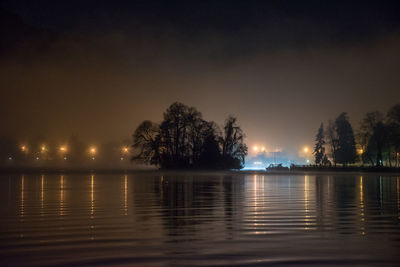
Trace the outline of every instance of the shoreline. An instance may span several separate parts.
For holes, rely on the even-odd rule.
[[[4,168],[0,169],[0,174],[40,174],[44,173],[55,174],[91,174],[95,173],[100,174],[136,174],[134,173],[142,174],[174,174],[178,173],[195,174],[207,174],[216,173],[226,175],[244,174],[251,175],[301,175],[328,174],[353,174],[357,173],[395,175],[400,175],[400,168],[393,168],[385,167],[381,168],[371,167],[351,167],[345,168],[341,167],[335,168],[326,168],[304,167],[295,167],[297,168],[286,170],[210,170],[204,170],[182,169],[171,170],[155,169],[130,169],[94,168],[88,169],[84,168],[74,169],[48,168]]]

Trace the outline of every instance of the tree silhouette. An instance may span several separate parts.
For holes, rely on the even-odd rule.
[[[387,116],[388,124],[386,128],[387,129],[388,137],[387,135],[388,140],[389,156],[389,161],[391,165],[391,152],[394,151],[394,155],[396,162],[396,167],[399,167],[400,145],[400,104],[396,104],[398,105],[393,106],[388,112]]]
[[[338,146],[336,152],[335,159],[337,163],[343,164],[344,167],[348,164],[355,163],[357,157],[356,150],[355,140],[353,130],[351,124],[349,123],[347,113],[344,112],[339,115],[335,121],[335,126],[337,134],[337,144]]]
[[[140,163],[159,164],[160,162],[160,151],[159,129],[159,125],[156,124],[148,120],[145,120],[138,126],[133,135],[133,139],[134,141],[132,147],[136,153],[133,155],[132,160]]]
[[[338,138],[335,123],[330,120],[329,121],[327,131],[328,142],[330,146],[330,150],[334,165],[336,168],[337,159],[336,161],[337,156],[338,144]]]
[[[237,124],[237,120],[234,116],[229,116],[225,123],[224,130],[224,134],[221,140],[222,144],[222,156],[225,162],[230,166],[235,169],[241,169],[244,165],[245,157],[247,154],[247,147],[244,143],[244,135],[241,129]]]
[[[376,111],[367,113],[362,122],[360,129],[360,134],[362,137],[362,141],[366,142],[365,151],[363,154],[363,160],[369,160],[372,164],[375,157],[375,166],[382,166],[383,158],[382,154],[387,142],[387,138],[386,127],[383,121],[383,116],[380,112]]]
[[[313,153],[315,156],[315,163],[321,165],[319,164],[323,163],[323,159],[325,154],[325,144],[324,129],[323,124],[322,122],[318,130],[315,141],[316,141],[315,147]]]
[[[160,166],[161,168],[170,169],[195,168],[210,169],[238,169],[243,168],[245,157],[247,153],[247,148],[244,143],[244,135],[240,127],[238,126],[234,117],[229,117],[226,122],[223,136],[219,133],[218,128],[214,122],[205,121],[202,117],[201,113],[193,107],[189,107],[179,102],[175,102],[168,108],[164,114],[164,118],[160,125],[147,121],[142,122],[135,131],[133,135],[133,155],[132,160],[137,162]]]

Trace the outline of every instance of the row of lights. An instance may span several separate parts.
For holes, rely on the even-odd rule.
[[[252,147],[255,152],[262,152],[266,151],[265,147],[260,147],[256,145]],[[303,152],[306,153],[308,153],[310,150],[310,148],[306,146],[303,148]],[[358,149],[357,151],[359,155],[362,155],[364,152],[364,150],[362,149]],[[398,152],[397,154],[399,154]]]
[[[88,150],[92,160],[95,160],[95,156],[97,153],[97,148],[94,146],[90,146]],[[66,154],[68,150],[67,146],[63,145],[61,146],[60,146],[58,150],[59,152],[64,154],[64,160],[67,160],[67,157],[65,156],[65,152]],[[121,149],[122,153],[125,155],[129,152],[129,148],[125,146],[124,145]],[[20,148],[21,151],[25,153],[29,152],[28,151],[28,147],[26,145],[22,145]],[[40,150],[43,154],[44,153],[48,150],[46,146],[44,145],[43,144],[40,148]],[[12,160],[12,158],[10,155],[9,160]],[[36,160],[39,160],[39,157],[36,157]],[[123,156],[122,158],[121,156],[121,160],[124,160]]]
[[[266,152],[264,151],[266,150],[264,146],[260,147],[256,145],[252,147],[254,148],[252,149],[256,152],[260,152],[258,151],[262,152]]]
[[[92,154],[96,154],[97,149],[96,148],[95,146],[91,146],[90,148],[89,146],[89,152]],[[67,152],[67,147],[65,146],[60,146],[59,149],[60,152]],[[125,146],[121,148],[121,150],[123,153],[127,153],[129,151],[128,147]],[[28,150],[27,146],[23,145],[21,147],[21,151],[23,152],[27,152]],[[41,151],[43,152],[47,151],[47,147],[44,145],[41,146]]]
[[[256,152],[265,152],[266,150],[267,149],[263,146],[260,147],[256,145],[254,146],[253,147],[253,151]],[[309,147],[305,146],[303,149],[304,154],[305,153],[308,153],[310,151]]]

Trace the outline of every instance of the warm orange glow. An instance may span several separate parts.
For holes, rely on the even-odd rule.
[[[61,152],[66,152],[67,151],[67,147],[65,146],[61,146],[60,149]]]
[[[92,146],[92,147],[89,148],[90,155],[91,154],[93,155],[96,154],[96,148]]]
[[[253,150],[257,152],[259,150],[258,146],[253,146]]]
[[[27,147],[24,145],[21,146],[21,151],[26,152],[27,151]]]
[[[308,147],[304,147],[303,150],[306,154],[307,153],[309,152],[309,148]]]
[[[44,152],[46,151],[46,146],[44,145],[41,146],[41,151]]]
[[[265,151],[265,147],[261,147],[261,152],[264,152]]]
[[[358,151],[357,151],[359,155],[361,155],[365,152],[364,151],[363,149],[358,149]]]
[[[122,150],[123,153],[126,153],[130,150],[126,147],[123,147]]]
[[[94,175],[91,175],[90,188],[90,213],[92,218],[93,218],[94,212]]]

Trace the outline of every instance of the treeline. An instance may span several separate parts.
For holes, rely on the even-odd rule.
[[[319,165],[325,166],[341,164],[345,166],[359,162],[363,165],[367,165],[379,167],[383,166],[392,167],[399,167],[400,145],[400,103],[389,109],[388,113],[384,116],[380,111],[368,112],[363,119],[357,132],[355,134],[346,113],[341,114],[333,121],[329,121],[327,128],[325,130],[322,123],[317,133],[314,151],[315,163]],[[328,150],[327,152],[324,145],[328,145]]]
[[[247,147],[244,142],[244,134],[237,122],[237,118],[230,116],[227,118],[222,131],[214,122],[204,120],[201,113],[195,107],[191,107],[175,101],[164,113],[162,122],[158,124],[147,120],[143,121],[134,132],[132,150],[133,155],[132,160],[136,162],[154,165],[166,169],[240,169],[244,167],[245,157],[247,154]]]

